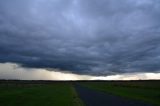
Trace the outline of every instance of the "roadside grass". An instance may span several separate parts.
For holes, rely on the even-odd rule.
[[[138,82],[139,81],[135,82],[131,82],[127,81],[129,82],[91,82],[81,83],[81,85],[86,87],[94,89],[105,92],[110,93],[116,95],[123,96],[129,98],[143,101],[147,103],[155,105],[160,106],[160,80],[158,83],[157,81],[155,82],[151,81],[153,82],[142,81]]]
[[[0,106],[82,106],[79,101],[80,101],[77,96],[72,85],[73,84],[67,83],[57,83],[53,84],[48,84],[38,85],[34,84],[30,85],[15,85],[15,84],[7,86],[5,85],[0,85]]]
[[[71,86],[71,87],[73,98],[74,96],[73,102],[73,106],[85,106],[83,102],[79,97],[74,87],[74,85]]]

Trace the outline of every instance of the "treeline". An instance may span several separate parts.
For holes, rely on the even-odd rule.
[[[58,82],[56,83],[63,82],[159,82],[160,80],[10,80],[6,79],[8,80],[4,79],[0,79],[0,84],[8,83],[12,84],[16,83],[23,84],[50,84],[55,83]]]

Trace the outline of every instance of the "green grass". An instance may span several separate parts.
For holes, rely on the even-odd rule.
[[[143,81],[145,82],[95,82],[83,83],[80,85],[84,86],[101,91],[114,94],[115,95],[117,95],[127,97],[133,99],[135,99],[143,101],[147,103],[149,103],[155,105],[160,106],[160,82],[147,82]]]
[[[79,98],[77,93],[74,87],[72,86],[71,85],[72,94],[74,98],[73,101],[73,106],[85,106],[81,99]]]
[[[1,85],[0,88],[0,105],[3,106],[81,106],[80,101],[77,96],[72,85],[67,83],[54,83],[56,84],[33,85],[12,85],[7,86]]]

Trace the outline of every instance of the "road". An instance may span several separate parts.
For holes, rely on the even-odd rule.
[[[110,94],[105,93],[91,89],[87,88],[77,85],[75,85],[75,88],[79,96],[86,106],[153,106],[148,104],[147,104],[143,102],[135,100],[131,100],[127,98],[123,97],[117,96]]]

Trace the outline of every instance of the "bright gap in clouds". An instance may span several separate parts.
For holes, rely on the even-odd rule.
[[[70,73],[66,73],[58,72],[58,70],[49,71],[45,69],[41,69],[27,68],[20,67],[19,65],[12,63],[0,63],[0,79],[12,79],[29,80],[136,80],[153,79],[160,79],[160,72],[158,73],[133,73],[123,74],[107,76],[97,76],[85,75],[81,75]]]

